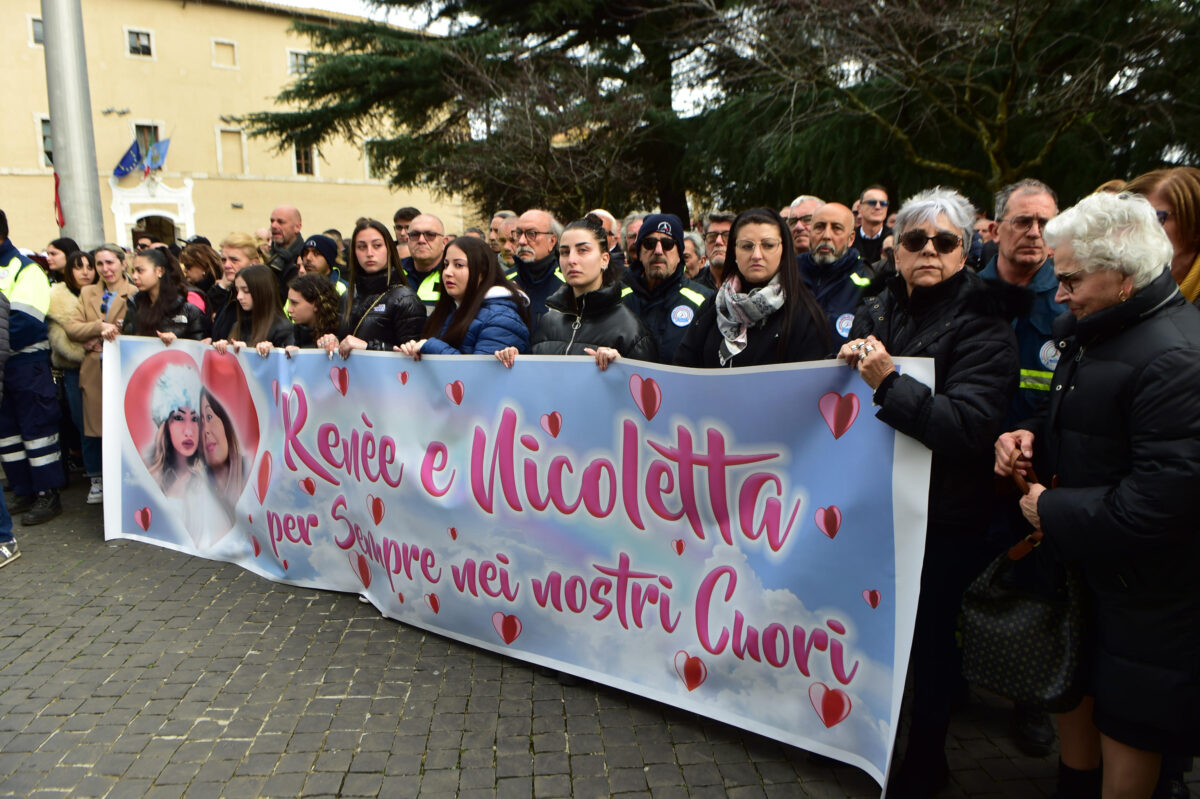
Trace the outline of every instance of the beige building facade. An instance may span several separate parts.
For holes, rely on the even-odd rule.
[[[81,0],[105,238],[129,247],[135,227],[182,239],[201,233],[216,242],[232,231],[251,233],[267,225],[272,208],[284,203],[301,209],[304,234],[335,228],[348,235],[358,217],[369,216],[390,222],[395,209],[410,205],[443,218],[447,232],[460,232],[475,222],[460,201],[418,189],[395,191],[374,174],[363,154],[363,141],[339,141],[315,151],[276,150],[274,141],[248,138],[236,118],[255,111],[276,110],[273,98],[307,66],[308,42],[289,30],[295,17],[332,22],[351,18],[324,11],[304,11],[251,0]],[[52,142],[39,0],[6,0],[0,36],[4,67],[4,130],[0,152],[0,207],[7,212],[13,243],[37,250],[60,234],[55,218]],[[112,173],[135,138],[143,145],[170,138],[165,165],[147,178],[141,168],[119,179]]]

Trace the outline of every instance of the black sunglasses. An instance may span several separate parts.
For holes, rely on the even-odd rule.
[[[648,237],[641,241],[641,248],[647,252],[651,252],[655,250],[656,246],[661,245],[664,253],[672,251],[675,247],[675,240],[671,238]]]
[[[899,236],[899,243],[908,251],[916,253],[924,249],[926,243],[932,240],[935,250],[940,254],[948,254],[954,252],[962,243],[961,237],[945,232],[939,232],[933,235],[929,235],[920,230],[911,230]]]

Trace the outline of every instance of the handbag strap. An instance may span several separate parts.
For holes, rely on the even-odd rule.
[[[1041,543],[1044,537],[1043,530],[1036,529],[1009,549],[1007,556],[1012,561],[1020,560],[1031,552]],[[1030,468],[1028,474],[1028,479],[1016,469],[1016,463],[1020,455],[1020,450],[1014,449],[1011,458],[1011,468],[1012,478],[1022,494],[1029,494],[1030,484],[1040,482],[1035,472]],[[1052,487],[1057,486],[1057,474],[1052,482]]]

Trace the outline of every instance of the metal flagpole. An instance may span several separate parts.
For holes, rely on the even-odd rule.
[[[84,248],[97,246],[104,241],[103,223],[82,18],[81,0],[42,0],[45,62],[53,149],[53,166],[61,181],[59,193],[65,223],[61,229],[62,234],[72,238]],[[45,203],[50,209],[50,198]]]

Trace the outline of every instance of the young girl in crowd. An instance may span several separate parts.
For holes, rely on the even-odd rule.
[[[80,247],[73,239],[64,237],[53,240],[48,244],[45,250],[49,279],[53,284],[65,280],[68,256],[80,251]]]
[[[72,317],[64,326],[69,337],[84,346],[85,353],[79,373],[82,402],[83,434],[82,449],[85,471],[91,480],[87,503],[96,504],[103,502],[101,443],[103,413],[102,402],[101,352],[103,339],[113,340],[122,328],[128,300],[136,289],[126,278],[124,270],[124,251],[116,244],[104,244],[92,254],[100,280],[95,284],[83,286]]]
[[[796,268],[791,233],[777,212],[764,207],[742,212],[735,220],[729,234],[729,249],[735,256],[726,258],[724,279],[714,299],[701,308],[676,352],[675,365],[693,367],[751,366],[823,359],[831,355],[826,316],[801,279]]]
[[[70,415],[63,415],[60,427],[60,439],[72,449],[83,449],[82,397],[80,387],[80,369],[85,353],[83,345],[67,336],[66,326],[75,315],[81,288],[96,282],[96,273],[90,254],[77,250],[67,257],[62,281],[51,286],[49,307],[46,317],[51,353],[52,366],[61,372],[60,386]],[[88,476],[99,477],[98,471]]]
[[[215,341],[214,346],[223,353],[231,343],[235,350],[243,346],[257,347],[260,343],[268,342],[275,347],[285,347],[294,344],[293,325],[284,314],[278,303],[276,280],[270,268],[263,265],[254,265],[240,269],[234,280],[238,308],[234,325],[228,340]]]
[[[657,361],[657,347],[649,330],[621,300],[621,287],[611,267],[606,232],[599,217],[590,214],[567,225],[559,242],[559,262],[566,284],[546,300],[548,312],[541,317],[533,336],[531,349],[534,354],[577,355],[592,355],[602,370],[620,356],[647,361]],[[517,348],[509,347],[495,353],[496,357],[510,369],[517,354]]]
[[[523,294],[506,279],[495,254],[482,238],[458,237],[447,246],[441,272],[441,294],[424,328],[425,338],[403,344],[395,349],[417,360],[423,354],[490,354],[512,346],[519,352],[527,352],[529,343],[529,309]]]
[[[336,335],[339,322],[340,297],[335,286],[326,276],[316,273],[307,273],[293,279],[289,285],[288,298],[288,309],[294,323],[296,348],[314,348],[318,340],[327,335]],[[259,344],[260,352],[265,348],[269,349],[266,344]]]
[[[133,258],[132,279],[138,290],[130,300],[122,332],[128,335],[158,336],[167,346],[177,338],[203,340],[209,336],[209,320],[197,307],[187,302],[180,268],[168,251],[157,248],[150,248],[137,253]]]
[[[426,320],[424,306],[408,286],[404,270],[387,226],[377,220],[363,218],[358,221],[352,236],[348,257],[348,285],[345,308],[337,335],[326,333],[317,340],[317,345],[329,352],[338,351],[344,359],[357,349],[387,350],[419,337]]]
[[[222,265],[220,255],[210,246],[202,242],[198,242],[186,245],[178,257],[184,271],[186,284],[206,298],[208,292],[222,273]]]

